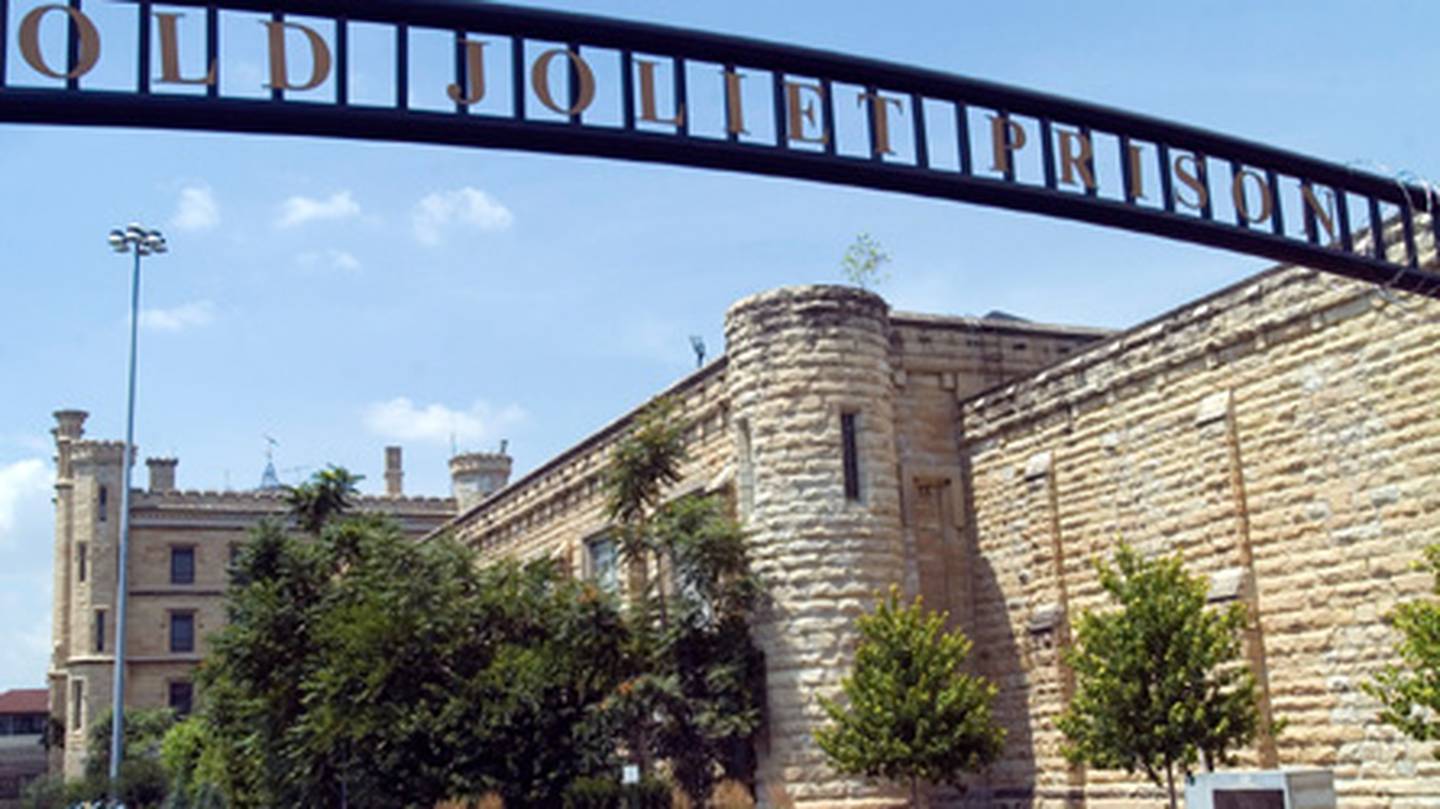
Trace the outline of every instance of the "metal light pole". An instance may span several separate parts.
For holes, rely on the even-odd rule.
[[[113,719],[109,773],[112,785],[117,783],[123,753],[125,664],[128,547],[129,541],[131,476],[133,461],[133,443],[141,257],[168,252],[166,242],[159,230],[148,230],[137,223],[131,223],[123,230],[112,230],[108,237],[111,247],[118,253],[134,252],[131,289],[130,332],[127,401],[127,423],[122,459],[123,482],[121,491],[117,582],[116,589],[116,629],[113,689]],[[112,801],[119,805],[118,795],[112,794]]]

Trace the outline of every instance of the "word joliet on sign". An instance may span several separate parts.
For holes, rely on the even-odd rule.
[[[953,75],[798,47],[588,16],[454,0],[172,0],[164,5],[196,11],[156,10],[145,0],[124,0],[138,10],[135,89],[92,89],[81,82],[101,64],[102,30],[80,0],[33,6],[17,17],[18,55],[40,81],[17,84],[0,47],[0,121],[266,132],[439,143],[630,159],[796,178],[944,198],[1079,220],[1295,262],[1413,291],[1440,295],[1440,273],[1419,265],[1421,226],[1440,232],[1440,217],[1427,216],[1440,198],[1427,189],[1221,134],[1077,101]],[[350,27],[358,22],[392,26],[397,37],[388,63],[395,69],[393,106],[350,103]],[[409,101],[411,28],[442,33],[454,57],[453,76],[437,78],[453,112],[414,106]],[[244,58],[230,37],[242,26],[262,25],[264,37],[245,45],[266,62],[267,101],[221,89],[221,12],[241,14],[225,20],[226,58]],[[8,1],[0,0],[0,41],[7,39]]]

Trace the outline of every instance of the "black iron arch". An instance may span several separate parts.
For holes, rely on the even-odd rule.
[[[0,46],[0,121],[288,134],[430,143],[604,157],[788,177],[955,200],[1099,224],[1232,250],[1440,297],[1440,273],[1420,264],[1420,229],[1440,237],[1440,218],[1428,215],[1440,197],[1424,188],[1237,138],[1084,102],[922,69],[810,49],[646,24],[461,0],[169,0],[158,10],[150,0],[121,0],[136,7],[136,79],[133,91],[89,89],[84,82],[104,35],[76,0],[30,9],[14,32],[5,31],[8,0],[0,0],[0,43],[18,37],[22,59],[52,82],[46,86],[17,85]],[[270,93],[266,99],[230,97],[220,91],[221,12],[254,12],[269,25]],[[374,23],[394,29],[394,104],[380,107],[352,103],[348,89],[351,24]],[[411,29],[430,29],[454,33],[453,110],[416,109],[409,100]],[[720,133],[702,133],[674,116],[697,96],[692,64],[712,65],[724,121]],[[609,123],[598,121],[593,60],[618,60],[618,108]],[[864,110],[863,147],[858,155],[837,148],[836,99]],[[65,54],[45,54],[37,30],[52,16],[65,18],[69,42]],[[470,108],[498,77],[509,85],[509,110],[475,115]],[[176,53],[203,47],[210,74],[182,75]],[[297,43],[309,51],[310,78],[297,82],[286,64]],[[759,106],[775,135],[762,141],[747,136],[745,120]],[[328,83],[334,94],[328,102],[294,100],[292,91]],[[182,41],[176,6],[202,10],[203,22],[190,18]],[[167,84],[201,84],[202,94],[163,92]],[[1101,174],[1101,148],[1109,149],[1117,171]],[[315,27],[317,18],[334,24],[327,37]],[[568,75],[551,87],[553,65]]]

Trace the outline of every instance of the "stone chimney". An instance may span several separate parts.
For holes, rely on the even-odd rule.
[[[402,448],[398,446],[387,446],[385,450],[385,470],[386,494],[390,497],[403,497],[403,481]]]
[[[469,509],[506,485],[511,471],[512,460],[505,450],[506,445],[502,443],[500,451],[495,453],[477,452],[453,456],[449,462],[452,479],[452,490],[460,512]]]
[[[176,468],[179,460],[175,458],[148,458],[146,462],[149,472],[149,493],[167,493],[176,491]]]

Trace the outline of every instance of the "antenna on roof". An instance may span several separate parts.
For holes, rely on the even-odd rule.
[[[689,339],[692,349],[695,353],[696,357],[696,368],[703,367],[706,349],[703,337],[696,335],[691,335]]]
[[[273,451],[279,442],[269,435],[261,435],[267,443],[266,454],[266,463],[259,487],[260,491],[272,491],[282,488],[273,463]]]

